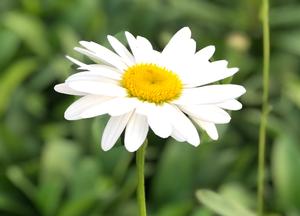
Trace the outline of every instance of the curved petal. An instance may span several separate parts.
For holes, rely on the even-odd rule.
[[[133,98],[115,98],[108,100],[101,103],[93,104],[93,105],[86,108],[80,115],[81,118],[89,118],[105,114],[108,114],[112,116],[119,116],[124,114],[130,112],[135,109],[139,101]]]
[[[84,92],[90,94],[100,95],[107,96],[117,96],[122,97],[127,96],[127,93],[125,89],[115,84],[102,82],[91,80],[73,80],[66,83],[71,88],[77,91]]]
[[[78,96],[82,96],[86,95],[86,93],[74,90],[71,88],[65,83],[60,83],[62,84],[58,84],[54,86],[54,90],[57,92],[65,94]]]
[[[100,75],[114,79],[119,80],[121,80],[120,79],[122,75],[123,71],[121,71],[113,67],[105,65],[99,64],[91,64],[83,66],[82,66],[77,69],[84,70],[92,72],[96,72]]]
[[[200,143],[200,139],[197,131],[195,127],[191,121],[176,107],[172,105],[166,104],[164,107],[166,113],[168,118],[174,129],[180,132],[185,140],[189,143],[197,147]]]
[[[83,97],[82,97],[71,104],[66,110],[64,115],[65,119],[70,120],[76,120],[84,118],[81,114],[92,107],[97,106],[111,99],[110,97],[105,97],[93,95],[87,95]],[[100,113],[98,112],[99,115],[104,114],[106,113]],[[95,116],[98,114],[94,115]]]
[[[106,76],[102,76],[105,75],[107,74],[103,73],[103,75],[101,73],[97,72],[83,71],[85,72],[79,72],[72,75],[67,78],[65,82],[68,83],[75,81],[89,81],[96,82],[96,81],[104,83],[109,83],[117,85],[119,85],[119,81],[115,79],[117,78],[115,77],[113,78]]]
[[[147,50],[151,50],[153,49],[152,45],[149,40],[144,37],[140,36],[137,36],[137,40],[136,38],[137,43],[140,48],[143,48]]]
[[[137,150],[143,143],[144,142],[147,135],[149,129],[146,116],[140,115],[136,113],[134,113],[131,117],[127,125],[125,132],[125,141],[124,139],[126,149],[130,152],[133,152]]]
[[[161,64],[165,67],[171,70],[176,73],[180,76],[184,76],[188,72],[186,67],[190,64],[189,63],[194,55],[196,50],[196,42],[192,39],[191,38],[191,32],[189,28],[185,27],[181,29],[176,33],[174,35],[163,50],[161,54]]]
[[[78,60],[69,56],[67,56],[65,57],[73,63],[81,67],[87,66],[86,65],[86,64],[81,62]]]
[[[164,138],[166,138],[170,136],[172,132],[172,126],[170,122],[166,116],[165,109],[164,110],[163,106],[158,106],[154,104],[152,104],[147,114],[148,123],[150,127],[157,136]]]
[[[137,51],[138,53],[137,48],[136,39],[131,33],[126,31],[125,34],[128,44],[134,57],[138,56],[137,55]]]
[[[195,68],[193,74],[184,78],[185,87],[189,88],[201,86],[221,80],[222,80],[233,75],[238,72],[239,68],[227,68],[225,65],[213,62],[214,63],[207,62],[194,67]],[[225,61],[223,62],[221,63],[225,63]]]
[[[188,104],[208,104],[219,103],[232,99],[239,97],[245,93],[246,91],[244,87],[239,85],[229,84],[225,84],[221,85],[210,85],[196,88],[184,89],[180,98],[174,101],[172,103],[185,105]]]
[[[216,127],[214,123],[203,121],[199,119],[195,118],[192,118],[200,127],[206,131],[208,135],[211,139],[216,140],[218,139],[218,132]]]
[[[155,63],[156,61],[157,56],[155,51],[153,49],[151,44],[146,38],[139,36],[138,35],[136,39],[131,33],[128,32],[125,32],[126,37],[129,45],[134,56],[136,63]]]
[[[101,141],[101,146],[104,151],[108,151],[109,150],[113,147],[125,128],[129,120],[132,113],[128,113],[121,116],[114,116],[110,118],[104,130]]]
[[[94,42],[80,41],[80,44],[87,49],[96,55],[100,60],[105,62],[121,70],[123,70],[127,68],[127,66],[119,56],[110,50]]]
[[[174,128],[173,129],[171,135],[175,140],[179,142],[183,142],[186,141],[184,137],[180,132],[181,131],[179,131]]]
[[[215,104],[221,108],[229,110],[238,110],[242,109],[242,105],[239,101],[232,99],[234,100],[228,100],[221,103]]]
[[[104,61],[98,56],[94,53],[86,49],[79,47],[75,47],[74,50],[88,57],[92,60],[97,63],[101,62],[102,64],[103,62],[108,63]]]
[[[211,45],[207,46],[203,48],[197,52],[196,52],[195,56],[197,59],[197,61],[209,61],[209,60],[213,55],[215,51],[215,46]]]
[[[230,115],[226,112],[217,106],[215,105],[188,105],[186,106],[180,106],[181,110],[193,117],[197,118],[201,120],[219,124],[228,123],[231,119]]]
[[[110,107],[109,111],[108,109],[108,114],[112,116],[116,116],[121,115],[127,112],[129,112],[135,109],[141,102],[135,98],[129,98],[125,97],[123,98],[117,98],[111,101],[109,105]]]
[[[136,41],[136,51],[135,58],[137,63],[156,63],[156,59],[157,55],[156,56],[156,51],[153,50],[152,45],[146,38],[139,36],[137,36]]]
[[[173,36],[165,47],[162,52],[162,54],[167,55],[171,54],[171,56],[174,52],[177,53],[181,50],[178,49],[179,44],[183,44],[182,43],[187,41],[190,40],[191,36],[191,30],[187,27],[183,27],[173,35]]]
[[[135,61],[132,55],[128,50],[119,40],[114,37],[110,35],[107,36],[109,42],[118,55],[121,56],[121,57],[125,63],[129,66],[133,65],[135,62]]]
[[[118,70],[112,67],[105,65],[95,64],[91,64],[93,65],[86,65],[82,67],[80,67],[77,69],[84,70],[85,70],[89,72],[95,73],[96,76],[97,74],[105,77],[116,80],[120,80],[122,75],[121,76],[121,71]]]

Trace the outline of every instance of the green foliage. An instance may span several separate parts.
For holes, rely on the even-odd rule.
[[[212,141],[201,131],[202,144],[197,148],[169,139],[159,139],[150,133],[146,165],[146,187],[149,216],[181,216],[252,215],[256,208],[257,140],[260,117],[262,80],[261,76],[262,52],[262,42],[261,25],[259,19],[260,1],[256,0],[164,0],[27,0],[0,0],[0,191],[0,215],[11,216],[77,216],[109,215],[114,216],[137,216],[135,190],[137,182],[133,154],[126,152],[120,139],[114,149],[104,153],[100,148],[100,139],[108,117],[102,116],[94,119],[69,122],[63,119],[63,113],[75,98],[54,92],[53,87],[75,71],[64,56],[69,55],[84,61],[84,57],[72,50],[80,40],[92,40],[107,46],[106,34],[115,35],[124,42],[123,32],[127,30],[149,38],[156,49],[161,50],[175,31],[184,26],[190,26],[199,49],[210,44],[216,45],[214,60],[227,59],[231,67],[240,67],[240,72],[232,79],[225,79],[223,83],[238,83],[246,86],[247,92],[241,99],[244,107],[240,112],[233,112],[231,124],[218,126],[220,137],[218,141]],[[270,110],[267,141],[266,210],[270,215],[282,215],[295,216],[300,215],[299,157],[300,81],[300,27],[300,3],[296,0],[273,0],[271,4],[270,16],[271,32],[271,59]]]
[[[205,205],[213,210],[219,214],[223,216],[241,216],[239,215],[248,216],[255,216],[255,213],[253,213],[238,202],[230,200],[223,196],[209,190],[198,190],[196,194],[198,199]]]
[[[299,156],[300,152],[300,149],[292,135],[288,136],[287,135],[283,135],[277,139],[274,145],[273,152],[272,157],[273,155],[273,163],[272,165],[274,178],[274,182],[277,195],[279,197],[279,201],[280,205],[284,206],[287,210],[292,211],[296,208],[299,212],[300,206],[300,187],[294,187],[295,183],[300,181],[300,173],[298,172],[298,168],[300,165],[300,160]]]

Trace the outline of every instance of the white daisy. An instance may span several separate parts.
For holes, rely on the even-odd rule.
[[[228,62],[224,60],[211,62],[210,60],[215,50],[214,46],[208,46],[196,52],[196,43],[191,37],[191,32],[188,27],[184,27],[173,36],[161,53],[155,50],[146,38],[139,36],[135,37],[127,31],[125,33],[131,52],[113,36],[108,36],[108,40],[115,52],[114,52],[94,42],[80,41],[81,46],[74,49],[90,58],[97,64],[86,64],[68,56],[66,57],[77,65],[81,71],[67,78],[65,82],[55,86],[55,90],[60,93],[82,96],[65,111],[65,119],[70,120],[77,120],[107,114],[111,116],[105,128],[102,138],[101,145],[104,151],[111,149],[125,128],[125,148],[131,152],[136,151],[143,143],[150,127],[157,136],[164,138],[171,136],[181,142],[185,141],[195,146],[200,145],[200,139],[195,126],[192,121],[206,131],[209,136],[214,140],[218,139],[218,134],[215,124],[222,124],[230,122],[230,116],[225,110],[239,110],[243,106],[235,99],[245,93],[245,88],[239,85],[229,84],[209,84],[231,76],[237,72],[239,68],[227,68]]]

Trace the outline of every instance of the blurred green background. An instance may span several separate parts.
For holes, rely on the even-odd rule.
[[[231,66],[240,67],[240,72],[234,77],[233,82],[244,85],[248,92],[241,98],[244,108],[240,111],[232,113],[231,125],[219,126],[220,137],[218,141],[212,141],[201,131],[202,143],[197,149],[185,143],[177,143],[172,139],[162,140],[150,134],[146,166],[146,187],[149,216],[210,216],[224,214],[218,210],[216,214],[208,206],[223,204],[206,195],[202,203],[197,199],[196,190],[210,189],[219,193],[221,198],[232,204],[224,203],[223,210],[233,204],[237,209],[247,208],[253,211],[256,207],[257,146],[260,116],[262,85],[261,73],[262,53],[262,33],[259,15],[260,2],[256,0],[92,0],[0,0],[0,215],[9,216],[100,216],[104,215],[119,216],[137,216],[137,207],[135,197],[136,177],[133,154],[127,153],[121,144],[105,154],[100,148],[100,138],[108,116],[71,122],[64,120],[63,113],[75,98],[54,92],[53,87],[75,71],[63,56],[67,54],[80,59],[84,58],[72,50],[79,40],[92,40],[107,46],[106,35],[111,34],[123,38],[122,32],[126,30],[149,38],[157,49],[161,50],[173,34],[182,26],[190,26],[198,48],[213,44],[217,47],[213,60],[228,59]],[[300,74],[300,0],[272,0],[270,12],[271,40],[271,60],[270,111],[267,142],[266,201],[266,212],[270,215],[300,216]],[[247,214],[236,213],[228,215],[243,216]]]

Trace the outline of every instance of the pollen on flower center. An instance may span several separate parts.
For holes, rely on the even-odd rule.
[[[179,97],[181,93],[182,89],[182,83],[178,76],[173,72],[162,67],[158,66],[154,64],[137,64],[128,68],[124,73],[121,82],[122,86],[127,89],[129,96],[136,97],[141,100],[159,104],[171,101]]]

